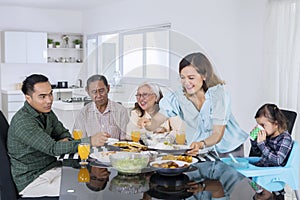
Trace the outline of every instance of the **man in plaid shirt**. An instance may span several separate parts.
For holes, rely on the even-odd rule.
[[[12,119],[8,132],[7,146],[11,164],[11,170],[14,181],[20,194],[24,197],[53,196],[59,196],[61,171],[61,163],[57,160],[56,156],[77,152],[77,147],[79,143],[84,142],[89,143],[93,146],[103,146],[109,136],[101,134],[79,140],[74,140],[67,129],[63,125],[51,109],[53,98],[51,85],[46,76],[38,74],[33,74],[25,79],[22,86],[22,90],[26,100],[23,107],[16,113]]]

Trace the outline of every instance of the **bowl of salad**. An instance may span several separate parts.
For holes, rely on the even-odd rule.
[[[110,160],[112,167],[116,169],[119,172],[125,174],[136,174],[141,173],[142,169],[146,167],[148,167],[147,166],[149,162],[149,155],[145,154],[136,153],[130,152],[121,152],[114,154],[110,155]]]

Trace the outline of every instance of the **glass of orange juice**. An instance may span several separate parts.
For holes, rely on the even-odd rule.
[[[80,165],[84,165],[88,164],[87,160],[90,152],[90,144],[88,143],[80,143],[78,146],[78,153],[80,157],[81,161],[79,163]]]
[[[176,135],[176,139],[175,140],[178,145],[184,145],[186,140],[186,136],[185,132],[177,132]]]
[[[74,129],[73,132],[73,136],[75,140],[78,140],[82,138],[83,134],[82,130],[78,129]]]
[[[133,142],[139,142],[141,134],[140,130],[134,130],[132,131],[131,132],[131,137]]]
[[[90,175],[88,169],[84,166],[85,167],[81,167],[78,173],[78,182],[84,182],[82,183],[90,182]]]

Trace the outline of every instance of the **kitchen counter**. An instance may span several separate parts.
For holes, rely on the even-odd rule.
[[[54,101],[52,107],[52,108],[60,110],[69,111],[76,111],[82,109],[84,106],[84,102],[73,102],[71,103],[59,101]]]

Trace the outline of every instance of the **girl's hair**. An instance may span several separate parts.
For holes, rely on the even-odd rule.
[[[157,104],[158,105],[160,100],[163,98],[163,95],[161,90],[157,84],[148,82],[147,82],[140,84],[137,89],[137,90],[141,88],[141,87],[145,87],[145,86],[149,88],[150,88],[150,89],[156,96],[156,100],[155,104]],[[134,107],[133,110],[136,110],[138,112],[139,116],[140,117],[144,116],[145,112],[139,105],[138,102],[136,102]]]
[[[208,59],[205,55],[199,52],[197,53],[193,53],[188,55],[181,60],[179,64],[179,74],[181,73],[182,69],[188,66],[193,66],[196,71],[201,75],[202,75],[206,78],[205,82],[203,79],[203,88],[205,92],[209,89],[208,88],[212,87],[218,84],[225,84],[225,82],[223,81],[214,73],[212,65]]]
[[[281,131],[287,130],[287,120],[285,116],[277,106],[278,105],[272,104],[264,104],[263,106],[259,108],[255,116],[255,118],[258,118],[263,116],[267,118],[271,123],[273,123],[277,122],[278,126],[278,129]]]

